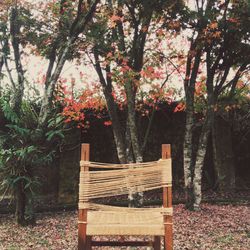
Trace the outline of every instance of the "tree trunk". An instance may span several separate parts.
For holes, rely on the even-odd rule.
[[[103,91],[105,96],[106,101],[109,115],[111,119],[112,123],[113,133],[117,151],[118,158],[121,164],[122,163],[126,163],[127,161],[126,153],[126,149],[124,137],[122,131],[121,125],[119,119],[117,111],[117,107],[115,102],[114,101],[111,91],[108,90],[107,87],[103,87]]]
[[[128,123],[130,134],[131,141],[133,152],[135,159],[136,162],[142,162],[143,160],[140,145],[139,141],[137,128],[136,121],[135,100],[134,94],[135,96],[135,94],[133,90],[132,91],[133,86],[132,82],[128,81],[125,85],[127,101],[128,111],[128,115],[127,120],[128,118]]]
[[[23,184],[22,182],[18,182],[15,192],[16,204],[16,213],[15,211],[16,220],[18,224],[23,226],[26,225],[25,216],[26,198],[26,196],[23,188]]]
[[[109,115],[112,122],[112,127],[118,158],[120,162],[121,163],[125,163],[127,162],[126,151],[126,146],[124,136],[122,129],[121,123],[119,119],[118,112],[118,108],[116,103],[112,94],[112,82],[111,78],[110,78],[107,73],[106,80],[105,80],[100,63],[99,58],[99,54],[98,50],[94,47],[93,52],[95,59],[95,68],[99,78],[105,98]]]
[[[186,207],[189,208],[191,207],[194,201],[193,192],[193,187],[192,182],[193,176],[192,163],[191,165],[192,159],[192,151],[193,147],[192,143],[193,129],[193,112],[187,109],[186,112],[186,128],[184,140],[184,179],[186,202]]]
[[[235,188],[235,177],[234,158],[232,146],[232,134],[230,124],[220,116],[216,116],[214,123],[212,134],[213,138],[213,145],[214,165],[216,176],[216,184],[221,192],[228,191],[233,191]]]
[[[134,162],[133,149],[132,151],[131,136],[129,126],[128,120],[127,118],[126,129],[125,137],[126,149],[126,155],[127,161],[128,163],[132,163]]]
[[[4,56],[2,54],[4,53],[0,51],[0,95],[1,97],[1,92],[2,88],[1,84],[3,76],[2,73],[2,71],[4,63]]]
[[[38,127],[42,127],[46,125],[46,122],[48,118],[48,116],[51,111],[53,97],[56,84],[61,73],[65,63],[67,59],[67,57],[69,50],[72,45],[74,39],[73,38],[69,38],[61,55],[60,54],[60,59],[57,64],[55,69],[53,75],[47,79],[46,79],[44,96],[43,97],[41,107],[39,114],[39,122]]]
[[[132,90],[133,87],[131,82],[127,82],[125,86],[127,99],[128,107],[128,115],[127,120],[128,130],[130,133],[130,138],[132,147],[133,155],[136,163],[137,162],[141,162],[144,160],[143,159],[139,142],[137,127],[136,123],[136,119],[135,102],[134,93]],[[129,195],[129,205],[132,207],[142,207],[143,205],[143,192],[140,190],[131,190],[131,191]]]
[[[24,93],[24,72],[21,60],[20,43],[19,37],[20,33],[20,26],[18,16],[19,16],[19,12],[16,6],[11,8],[10,15],[10,38],[13,50],[14,56],[15,67],[17,75],[17,84],[15,84],[15,88],[13,94],[11,98],[11,106],[13,110],[17,113],[19,113],[19,111],[22,101]]]
[[[193,187],[194,201],[193,206],[193,210],[200,210],[200,206],[202,198],[202,172],[204,164],[207,147],[209,135],[212,129],[212,126],[214,122],[214,105],[215,101],[214,94],[214,77],[215,71],[212,66],[211,62],[211,58],[210,51],[207,51],[206,56],[207,80],[206,78],[207,98],[207,108],[206,106],[204,121],[199,139],[198,147],[195,159],[194,168]]]
[[[196,160],[194,166],[193,188],[194,201],[193,205],[193,209],[195,210],[199,210],[202,197],[201,183],[202,179],[202,171],[203,169],[206,152],[207,147],[208,139],[212,126],[214,118],[213,99],[213,95],[208,94],[208,105],[207,112],[200,137],[196,156]]]
[[[17,224],[23,226],[31,225],[35,225],[36,221],[34,209],[34,201],[32,192],[31,192],[24,190],[24,183],[21,181],[17,184],[15,192],[16,209],[15,213],[16,219]]]
[[[194,200],[192,209],[197,211],[200,209],[200,205],[202,197],[201,183],[202,177],[202,172],[204,164],[204,161],[206,153],[208,138],[210,131],[210,130],[209,126],[205,125],[201,134],[197,152],[195,165],[194,168],[193,187],[193,194]]]
[[[186,101],[186,116],[185,131],[183,151],[184,161],[184,181],[185,187],[186,203],[186,207],[190,209],[194,201],[193,192],[193,168],[194,170],[193,153],[194,150],[193,145],[193,136],[194,114],[194,103],[195,85],[201,59],[201,51],[197,50],[196,54],[194,59],[193,66],[192,65],[193,56],[191,55],[191,51],[195,50],[195,43],[191,43],[191,45],[187,60],[186,67],[186,76],[184,80],[184,85]]]
[[[129,207],[142,207],[143,203],[143,192],[138,192],[138,190],[134,190],[130,189],[129,192],[128,197],[128,201]],[[127,120],[126,138],[126,142],[127,148],[126,146],[127,162],[130,163],[134,163],[134,158],[132,150],[131,140],[130,133],[128,125],[128,121]]]

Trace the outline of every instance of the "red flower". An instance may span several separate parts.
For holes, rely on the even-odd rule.
[[[112,124],[112,122],[110,121],[105,121],[104,124],[106,126],[111,126]]]

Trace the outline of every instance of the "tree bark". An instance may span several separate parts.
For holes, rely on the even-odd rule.
[[[67,41],[66,46],[62,54],[53,74],[50,79],[46,79],[44,96],[43,97],[42,103],[39,115],[39,126],[42,127],[45,125],[47,119],[50,112],[52,103],[53,97],[54,92],[57,81],[60,75],[64,65],[67,59],[67,55],[72,44],[73,40],[73,38],[72,38]]]
[[[192,208],[192,204],[194,203],[193,184],[194,167],[193,154],[194,149],[193,140],[194,113],[194,103],[195,85],[199,67],[201,59],[201,52],[199,49],[196,53],[192,68],[192,62],[193,58],[192,57],[191,52],[195,47],[195,42],[193,42],[190,47],[190,53],[188,56],[186,67],[186,76],[184,82],[185,93],[186,101],[186,120],[185,127],[184,144],[183,148],[184,164],[184,178],[186,205],[187,208]]]
[[[122,163],[126,163],[127,161],[126,153],[126,149],[124,137],[122,131],[121,125],[119,119],[117,111],[116,103],[115,103],[112,95],[113,94],[109,92],[105,86],[104,88],[104,93],[108,109],[109,114],[112,122],[113,132],[115,142],[117,151],[118,158],[121,164]]]
[[[208,124],[203,127],[202,132],[200,136],[200,140],[199,142],[198,149],[196,157],[196,160],[194,168],[193,187],[193,194],[194,198],[193,205],[193,210],[199,211],[198,210],[200,209],[200,205],[202,197],[201,183],[202,177],[202,173],[207,146],[208,137],[211,130],[210,129]],[[206,122],[209,123],[209,121]],[[206,118],[209,119],[211,118]]]
[[[128,123],[131,141],[133,152],[135,159],[136,162],[141,162],[143,161],[140,144],[139,141],[137,128],[136,121],[135,101],[135,94],[132,88],[133,88],[133,84],[129,81],[130,82],[125,83],[125,87],[127,99],[128,115],[127,120],[128,118]]]
[[[125,141],[120,120],[119,121],[118,109],[117,105],[112,94],[112,81],[108,75],[107,73],[107,79],[105,79],[102,70],[99,60],[99,56],[98,52],[96,48],[93,49],[93,50],[95,61],[95,65],[94,65],[100,81],[105,98],[109,115],[112,122],[113,133],[117,151],[118,158],[120,162],[121,163],[125,163],[127,162]]]
[[[199,140],[198,148],[196,156],[196,160],[194,166],[193,188],[194,198],[193,209],[195,210],[199,210],[202,197],[201,180],[202,182],[202,172],[206,153],[208,138],[212,128],[212,125],[214,121],[214,102],[213,93],[210,88],[211,86],[212,88],[212,79],[210,83],[209,81],[210,87],[208,87],[208,102],[207,111],[205,117],[205,121],[202,127],[202,131]],[[210,79],[207,80],[210,81]]]
[[[2,94],[2,86],[1,86],[3,75],[2,76],[2,71],[4,63],[4,57],[5,56],[1,55],[1,51],[0,54],[0,98]]]
[[[26,225],[25,216],[26,198],[25,192],[24,191],[23,184],[21,181],[17,184],[15,192],[16,208],[15,217],[16,215],[16,220],[18,224],[23,226]]]
[[[184,146],[183,148],[184,152],[184,177],[185,191],[186,207],[189,208],[191,207],[194,201],[193,192],[193,173],[192,158],[193,144],[192,146],[193,126],[193,122],[194,124],[193,117],[193,112],[187,109],[186,112],[186,123],[185,127]]]
[[[4,56],[2,55],[2,51],[0,54],[0,82],[1,84],[2,74],[2,70],[4,63]]]
[[[11,99],[11,105],[13,110],[18,113],[20,108],[24,93],[24,73],[21,61],[21,55],[19,46],[20,46],[19,36],[20,34],[20,26],[18,18],[19,16],[17,6],[15,6],[11,8],[10,15],[10,35],[12,47],[13,48],[15,65],[17,76],[17,84],[15,84],[15,88]]]
[[[125,83],[125,88],[127,99],[127,109],[128,107],[127,121],[128,131],[130,134],[129,138],[131,143],[133,154],[136,163],[137,162],[143,162],[143,159],[140,145],[138,135],[138,133],[136,121],[135,98],[135,92],[133,91],[134,85],[133,87],[133,82],[130,80]],[[143,192],[140,190],[131,190],[129,196],[128,195],[129,202],[129,206],[132,207],[142,207],[143,205]]]

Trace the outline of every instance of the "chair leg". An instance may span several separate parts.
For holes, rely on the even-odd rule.
[[[161,237],[160,236],[156,236],[155,235],[154,240],[153,246],[154,250],[161,250]]]
[[[78,216],[79,221],[78,224],[78,250],[86,250],[86,241],[87,237],[86,232],[87,226],[86,222],[87,218],[87,210],[83,209],[79,209]]]
[[[86,235],[86,225],[81,225],[80,223],[78,231],[78,250],[87,250],[86,247],[87,236]]]
[[[173,250],[173,235],[172,224],[167,224],[166,226],[165,224],[165,229],[164,244],[164,249],[167,250]]]

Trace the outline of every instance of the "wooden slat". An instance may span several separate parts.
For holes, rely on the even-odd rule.
[[[84,142],[81,146],[81,161],[89,161],[90,157],[89,159],[90,151],[90,145],[85,143]]]
[[[90,249],[91,247],[91,238],[87,237],[87,216],[88,210],[86,209],[79,209],[78,215],[78,219],[80,223],[78,225],[78,250],[83,250]],[[82,144],[81,147],[81,160],[84,161],[89,161],[89,144]],[[88,167],[83,166],[82,168],[81,166],[81,171],[88,171]]]
[[[170,159],[171,157],[171,148],[170,144],[162,144],[162,159]]]
[[[165,231],[164,242],[165,250],[173,250],[173,231],[172,220],[172,216],[166,215],[164,215],[164,223]],[[163,190],[163,207],[172,207],[172,187],[164,187]],[[171,148],[169,144],[163,144],[162,147],[162,159],[167,159],[171,158]]]

